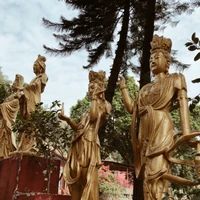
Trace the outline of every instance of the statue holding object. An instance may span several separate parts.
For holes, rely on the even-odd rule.
[[[185,141],[190,142],[190,139],[200,135],[200,132],[191,132],[190,129],[189,114],[187,92],[186,82],[184,76],[180,73],[169,74],[168,70],[169,70],[171,59],[170,54],[172,43],[170,39],[154,35],[151,45],[150,67],[151,71],[154,76],[154,81],[144,86],[139,92],[134,102],[130,97],[126,88],[125,80],[124,76],[120,78],[119,84],[121,91],[124,104],[127,110],[132,116],[132,140],[134,156],[134,161],[136,177],[143,180],[144,198],[146,200],[161,200],[167,191],[168,194],[168,181],[186,185],[198,185],[198,183],[176,176],[170,174],[170,162],[187,165],[195,167],[199,161],[196,159],[192,162],[183,161],[173,158],[171,152],[180,144]],[[170,116],[170,111],[172,106],[175,101],[178,101],[179,105],[182,133],[178,134],[174,129],[174,125]],[[135,133],[135,127],[137,116],[140,120],[139,133],[137,137]],[[196,140],[196,148],[199,153],[199,142]],[[180,136],[176,142],[175,138],[176,136]]]
[[[64,178],[69,187],[71,195],[71,200],[99,200],[98,181],[98,170],[101,166],[100,147],[98,133],[98,129],[108,120],[109,114],[111,111],[111,105],[106,101],[104,96],[105,86],[105,72],[101,71],[97,72],[91,71],[89,73],[89,80],[88,93],[91,100],[91,106],[89,110],[83,116],[78,124],[68,117],[64,115],[64,107],[59,114],[59,118],[66,121],[70,125],[74,132],[72,136],[72,143],[68,153],[66,162],[63,173]]]
[[[22,116],[27,120],[31,120],[31,112],[35,111],[35,105],[40,103],[41,101],[41,93],[43,93],[47,82],[48,78],[45,72],[46,68],[46,67],[45,63],[46,59],[44,56],[38,55],[38,57],[33,66],[33,70],[36,76],[33,80],[22,89],[23,94],[24,94],[21,100],[21,107],[20,111]],[[37,152],[36,143],[34,136],[33,138],[34,133],[30,134],[32,135],[27,135],[26,133],[22,133],[21,136],[20,140],[16,153],[33,153]]]
[[[4,159],[9,157],[9,153],[15,150],[16,149],[15,138],[14,136],[13,138],[12,126],[14,125],[17,114],[20,108],[20,99],[23,94],[21,91],[23,87],[24,81],[24,79],[22,75],[16,74],[15,79],[12,86],[13,93],[5,99],[3,103],[1,104],[0,105],[0,114],[2,119],[1,119],[0,138],[0,158],[2,158]]]

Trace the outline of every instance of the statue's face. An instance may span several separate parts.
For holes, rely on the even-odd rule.
[[[167,61],[165,57],[162,52],[155,52],[151,54],[150,59],[150,66],[151,72],[155,75],[159,74],[160,73],[164,72],[164,73],[168,71],[167,66]]]
[[[15,80],[12,85],[12,90],[15,92],[17,89],[18,84],[19,86],[18,82],[19,81],[15,79]]]
[[[23,82],[22,77],[21,79],[19,75],[17,75],[16,74],[15,79],[12,85],[12,89],[14,92],[18,90],[18,88],[22,88],[23,86]]]
[[[37,74],[41,72],[42,68],[39,64],[38,62],[34,62],[33,69],[34,73]]]
[[[91,82],[90,84],[89,82],[88,89],[89,97],[91,98],[94,92],[97,91],[98,85],[97,83]]]

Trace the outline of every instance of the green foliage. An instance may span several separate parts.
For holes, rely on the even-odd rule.
[[[192,110],[194,111],[190,112],[190,124],[191,130],[200,130],[200,105],[198,105]],[[175,129],[179,131],[181,130],[180,117],[179,113],[179,109],[175,109],[177,110],[173,110],[171,113],[172,119],[175,126]]]
[[[0,68],[0,103],[3,103],[4,99],[10,95],[12,91],[11,84],[11,82],[12,81],[8,80],[7,76],[4,75],[1,70],[1,66]]]
[[[42,107],[42,103],[37,105],[36,104],[36,109],[35,111],[31,113],[31,119],[29,120],[24,119],[22,116],[18,115],[16,122],[14,126],[14,131],[19,133],[20,137],[20,133],[24,132],[28,135],[29,135],[33,132],[35,133],[34,137],[36,137],[37,145],[38,150],[39,148],[39,155],[47,158],[51,158],[52,156],[51,151],[53,150],[57,150],[62,156],[66,151],[68,146],[70,145],[71,141],[70,137],[71,137],[67,127],[62,125],[61,126],[61,122],[57,117],[57,113],[61,110],[57,108],[61,107],[58,101],[55,101],[50,109],[51,110],[44,110]]]

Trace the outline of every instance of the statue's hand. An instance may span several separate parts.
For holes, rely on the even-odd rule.
[[[58,118],[62,120],[66,120],[70,118],[66,116],[65,117],[64,110],[64,103],[62,103],[62,106],[61,111],[62,112],[58,113]]]
[[[24,92],[23,91],[19,91],[21,92],[17,92],[15,95],[15,99],[16,98],[20,99],[23,95],[24,97]]]
[[[118,80],[117,84],[120,88],[121,89],[126,88],[126,82],[124,76],[121,76],[119,82]]]

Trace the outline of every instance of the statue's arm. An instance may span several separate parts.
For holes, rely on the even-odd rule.
[[[133,112],[133,101],[129,95],[125,82],[125,78],[123,77],[124,76],[120,77],[120,80],[118,84],[120,88],[122,96],[123,102],[128,113],[132,114]]]
[[[180,119],[182,131],[183,134],[190,134],[190,125],[189,112],[188,101],[187,92],[187,88],[185,79],[184,75],[180,74],[176,75],[176,82],[175,86],[178,91],[177,94],[177,98],[179,105],[179,109]]]
[[[48,78],[46,74],[42,74],[41,81],[42,85],[41,86],[41,92],[44,92],[45,87],[48,80]]]
[[[92,122],[96,120],[98,116],[99,109],[98,108],[98,104],[97,100],[98,102],[98,97],[95,95],[94,94],[91,101],[90,114],[90,119]]]
[[[190,134],[190,126],[189,113],[188,102],[187,91],[187,87],[184,75],[180,73],[175,73],[175,87],[177,91],[177,98],[179,105],[180,122],[181,124],[182,132],[185,136],[185,134]]]
[[[180,117],[182,132],[185,136],[185,134],[190,134],[190,124],[189,113],[188,102],[187,93],[186,89],[183,88],[183,89],[178,90],[178,97],[179,107]]]

